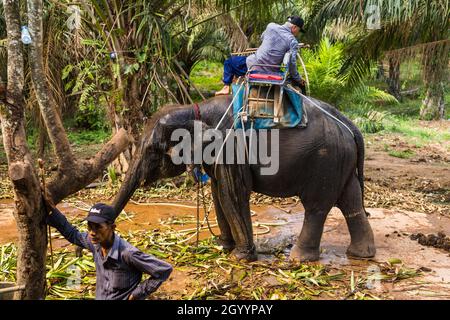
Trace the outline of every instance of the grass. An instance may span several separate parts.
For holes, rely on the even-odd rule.
[[[105,142],[109,140],[111,133],[103,130],[90,130],[88,131],[70,131],[66,134],[68,134],[68,138],[71,143],[76,145],[93,144],[100,144]]]
[[[223,66],[221,63],[213,62],[202,61],[197,64],[193,69],[190,75],[190,79],[199,90],[208,92],[213,91],[217,91],[221,89],[223,85],[222,80],[223,70]]]
[[[437,143],[445,141],[450,141],[450,132],[442,131],[438,131],[434,128],[423,127],[420,123],[418,119],[404,117],[398,116],[389,116],[385,121],[385,131],[392,133],[398,133],[404,136],[414,143],[421,145],[429,143]]]
[[[69,129],[66,131],[70,143],[73,145],[75,153],[80,153],[87,156],[91,156],[97,152],[97,148],[91,148],[89,147],[105,143],[110,139],[111,133],[107,131],[103,130],[84,130]],[[36,154],[37,141],[38,137],[37,133],[32,130],[27,134],[27,139],[28,147],[35,156]],[[7,164],[6,154],[3,145],[3,141],[0,137],[0,164]],[[51,148],[50,142],[48,147],[47,152],[51,153],[52,146]]]
[[[108,140],[112,134],[107,130],[100,129],[96,130],[79,129],[75,128],[65,125],[68,138],[71,144],[78,146],[82,145],[91,144],[99,144],[103,143]],[[27,132],[27,139],[28,145],[32,151],[36,151],[35,150],[37,144],[38,134],[37,130],[32,128]]]
[[[390,151],[387,153],[391,156],[404,159],[408,159],[415,155],[415,152],[411,151],[413,150],[406,149],[408,150],[399,150],[401,151],[395,150]]]

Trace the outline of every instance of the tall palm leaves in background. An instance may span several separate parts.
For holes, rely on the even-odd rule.
[[[234,48],[242,49],[248,45],[245,35],[237,22],[249,25],[258,33],[271,17],[271,10],[267,10],[268,6],[276,8],[288,1],[260,0],[237,1],[233,0],[149,0],[129,1],[83,0],[76,3],[66,0],[48,0],[45,4],[46,19],[45,26],[49,36],[46,40],[48,52],[49,81],[56,97],[64,96],[61,87],[61,78],[69,101],[61,104],[70,110],[73,103],[79,103],[83,108],[87,97],[102,93],[107,101],[110,118],[113,129],[123,126],[129,127],[135,134],[139,129],[131,124],[139,124],[143,115],[147,115],[171,98],[167,89],[175,84],[182,85],[178,75],[179,71],[172,63],[174,57],[179,58],[188,71],[196,61],[192,60],[217,56],[218,50],[227,53],[223,39],[224,33]],[[81,27],[70,31],[65,25],[71,14],[67,10],[72,4],[81,7],[82,21]],[[220,29],[224,26],[225,33],[217,31],[213,33],[218,45],[211,45],[212,38],[200,34],[213,28]],[[186,50],[180,52],[178,48],[187,46]],[[207,48],[199,48],[204,43]],[[233,16],[228,12],[233,10]],[[96,102],[102,104],[104,100]]]
[[[170,17],[175,9],[169,7],[172,2],[168,1],[109,1],[85,0],[82,8],[86,14],[86,23],[84,27],[90,29],[93,35],[91,41],[84,43],[92,46],[95,59],[91,61],[101,67],[95,70],[97,78],[109,79],[109,81],[102,81],[103,88],[95,88],[108,92],[106,99],[108,106],[108,110],[113,130],[117,130],[121,127],[125,127],[135,134],[139,133],[139,126],[146,111],[142,108],[148,105],[153,93],[159,89],[154,84],[159,74],[167,74],[168,64],[171,54],[170,38],[167,29],[167,22],[163,21],[161,12]],[[159,82],[166,83],[167,79],[158,79]]]
[[[394,61],[400,61],[406,58],[422,56],[423,78],[426,89],[421,111],[421,117],[427,119],[437,119],[443,117],[444,109],[444,81],[448,68],[450,45],[449,35],[450,25],[450,5],[448,1],[434,0],[377,1],[364,0],[336,0],[328,2],[319,2],[315,4],[315,18],[313,24],[317,31],[323,30],[330,22],[358,26],[360,31],[355,34],[345,52],[349,56],[343,69],[351,69],[350,78],[354,83],[370,72],[371,64],[384,56]],[[366,30],[366,25],[374,11],[370,10],[372,5],[379,9],[380,29]]]
[[[182,94],[189,95],[184,87],[184,83],[175,62],[181,60],[185,72],[190,70],[198,59],[209,58],[208,54],[217,55],[218,50],[223,52],[225,46],[218,31],[206,36],[200,33],[211,30],[211,23],[205,30],[201,23],[213,22],[226,18],[227,10],[239,7],[244,17],[257,13],[268,17],[271,13],[264,9],[267,4],[275,3],[275,0],[252,0],[243,2],[228,0],[211,1],[169,0],[112,1],[100,0],[85,0],[81,2],[84,13],[84,28],[91,31],[96,53],[95,58],[87,57],[91,62],[95,61],[101,65],[97,72],[108,72],[102,76],[111,79],[111,86],[104,88],[112,94],[107,98],[110,118],[114,129],[125,127],[135,134],[139,133],[139,125],[143,116],[149,114],[173,97],[170,87],[177,86]],[[218,19],[211,19],[195,12],[213,12]],[[68,5],[70,1],[58,1],[59,5]],[[92,84],[88,83],[86,90],[94,90]],[[219,40],[218,45],[211,45],[211,40]],[[114,55],[114,59],[109,59],[110,53]],[[107,59],[98,59],[99,53],[101,57]],[[206,48],[199,48],[202,44]],[[184,102],[186,97],[181,97]],[[195,31],[194,25],[198,25]]]
[[[378,102],[391,103],[398,103],[395,97],[381,90],[367,85],[363,80],[354,85],[350,85],[349,69],[346,73],[341,72],[345,59],[344,43],[338,42],[333,44],[326,36],[319,43],[319,44],[314,50],[302,52],[308,74],[310,83],[310,90],[312,95],[320,99],[336,106],[342,110],[356,105],[367,104],[372,105]]]
[[[76,3],[66,0],[49,0],[44,3],[45,9],[45,62],[48,82],[53,98],[63,113],[78,110],[77,119],[89,121],[97,110],[106,109],[113,132],[124,126],[137,137],[144,117],[149,115],[160,106],[170,101],[190,102],[189,92],[186,88],[186,77],[180,76],[180,66],[187,75],[192,67],[200,59],[216,58],[227,52],[221,26],[227,24],[228,39],[246,46],[245,34],[236,42],[236,34],[232,32],[240,29],[236,19],[231,17],[228,10],[239,11],[238,17],[243,21],[257,20],[256,16],[268,19],[270,12],[266,7],[281,1],[269,0],[249,0],[244,2],[229,0],[205,1],[177,0],[142,0],[136,1],[108,0],[83,0]],[[77,5],[81,10],[81,24],[76,29],[70,29],[66,23],[72,13],[68,10],[71,5]],[[29,105],[34,105],[33,88],[27,84],[26,91]],[[172,94],[173,88],[178,88],[178,99]],[[86,117],[82,118],[84,110],[88,112]],[[195,14],[195,10],[204,14]],[[34,115],[31,119],[40,119]],[[201,32],[208,32],[207,36]]]
[[[183,90],[179,89],[177,91],[177,101],[186,103],[186,98],[192,101],[189,94],[191,84],[189,77],[194,66],[201,61],[214,61],[221,62],[225,59],[229,52],[229,43],[225,34],[222,30],[217,28],[214,25],[208,24],[199,26],[187,33],[180,35],[175,42],[175,45],[178,49],[173,62],[177,68],[182,71],[182,78],[184,85]],[[187,93],[183,95],[183,91]]]

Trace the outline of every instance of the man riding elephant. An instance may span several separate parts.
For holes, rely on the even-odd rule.
[[[223,78],[224,87],[220,91],[216,92],[216,96],[221,95],[226,95],[230,94],[230,86],[234,77],[244,76],[252,66],[261,64],[274,66],[282,63],[285,53],[291,51],[291,56],[289,64],[289,72],[293,85],[301,88],[304,87],[304,82],[297,70],[296,58],[299,44],[296,38],[300,32],[304,33],[304,20],[297,16],[291,16],[284,25],[279,25],[275,23],[269,23],[265,31],[261,36],[262,43],[255,53],[247,57],[243,56],[233,56],[225,60]],[[280,71],[273,67],[255,66],[255,69],[264,71],[275,72]]]

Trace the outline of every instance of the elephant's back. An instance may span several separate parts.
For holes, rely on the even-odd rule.
[[[357,163],[357,146],[350,132],[344,127],[325,115],[308,108],[309,122],[307,128],[292,128],[279,130],[278,171],[274,174],[264,175],[261,170],[263,166],[259,164],[251,166],[253,181],[254,191],[271,196],[288,197],[302,194],[306,188],[321,188],[325,192],[333,192],[338,193],[345,183],[351,173],[355,171]],[[276,146],[271,155],[272,161],[276,161]],[[271,138],[276,138],[272,131]]]

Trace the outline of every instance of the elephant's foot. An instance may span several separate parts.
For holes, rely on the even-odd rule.
[[[235,248],[231,253],[232,258],[236,259],[238,261],[248,262],[252,262],[257,260],[257,254],[254,245],[252,249],[249,249]]]
[[[294,245],[291,250],[289,259],[292,261],[296,262],[300,262],[315,261],[319,260],[320,255],[320,251],[319,248],[313,248],[315,249],[301,247]]]
[[[234,241],[230,240],[226,240],[219,237],[216,241],[216,243],[220,246],[222,246],[224,252],[228,253],[232,252],[235,248],[236,246]]]
[[[366,241],[366,242],[355,243],[351,243],[347,250],[347,255],[358,258],[370,258],[375,256],[376,250],[374,243],[370,241]]]

